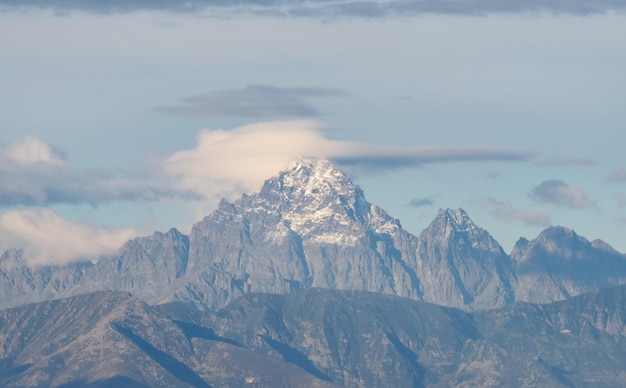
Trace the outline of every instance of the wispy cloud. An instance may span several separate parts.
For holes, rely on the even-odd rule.
[[[573,209],[577,209],[594,207],[595,204],[589,197],[582,188],[572,186],[561,180],[547,180],[531,189],[529,196],[533,201],[548,203],[568,207]]]
[[[613,196],[617,202],[619,207],[622,208],[626,208],[626,194],[624,193],[615,193]]]
[[[62,217],[50,209],[27,209],[25,210],[12,210],[0,214],[0,235],[2,236],[0,248],[7,249],[11,247],[19,247],[25,250],[25,257],[30,264],[35,265],[63,264],[78,260],[97,259],[100,255],[113,252],[121,247],[123,243],[136,236],[138,232],[132,228],[111,229],[100,226],[76,223],[70,221]]]
[[[431,206],[434,204],[434,200],[432,198],[426,197],[422,197],[424,198],[414,198],[409,201],[407,205],[414,208],[425,207]]]
[[[518,221],[530,226],[540,226],[544,227],[552,224],[550,216],[543,212],[532,209],[525,209],[515,208],[510,202],[500,201],[492,197],[489,197],[483,202],[486,209],[492,216],[498,219],[506,221]]]
[[[536,161],[536,165],[547,167],[557,167],[572,166],[576,167],[581,166],[592,166],[598,163],[597,161],[587,158],[544,158]]]
[[[429,164],[480,161],[496,161],[519,162],[529,161],[534,157],[532,153],[501,148],[497,147],[481,146],[408,146],[404,147],[398,146],[382,146],[357,143],[345,143],[345,147],[340,151],[326,157],[343,166],[354,166],[367,169],[389,169],[407,167],[417,167]]]
[[[160,1],[140,0],[112,0],[108,1],[90,0],[71,0],[63,1],[29,0],[20,1],[8,0],[0,0],[0,9],[38,8],[51,9],[61,14],[73,11],[79,11],[102,14],[125,13],[140,11],[157,11],[177,13],[188,13],[210,15],[223,15],[254,14],[260,16],[283,17],[338,18],[344,17],[357,18],[381,18],[427,14],[478,15],[497,13],[517,13],[542,12],[562,14],[586,15],[626,10],[626,6],[623,2],[611,0],[585,0],[559,1],[541,0],[533,1],[499,0],[357,0],[350,1],[336,0],[221,0]]]
[[[613,166],[609,176],[609,181],[618,182],[626,182],[626,167],[620,164]]]
[[[348,96],[344,90],[307,87],[286,88],[264,85],[250,85],[243,89],[218,91],[184,98],[179,105],[159,107],[158,109],[164,112],[179,115],[197,117],[227,116],[233,117],[270,118],[310,117],[320,113],[308,100],[333,97],[338,98]]]

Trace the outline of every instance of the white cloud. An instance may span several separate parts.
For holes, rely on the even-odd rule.
[[[303,158],[326,158],[344,166],[357,166],[368,169],[388,169],[446,162],[484,160],[524,161],[530,158],[530,154],[487,147],[473,147],[435,146],[417,147],[385,146],[328,139],[321,130],[322,124],[308,120],[296,120],[294,121],[266,122],[243,126],[230,131],[218,130],[201,130],[197,137],[197,146],[192,149],[177,152],[165,159],[163,163],[165,172],[173,178],[175,183],[182,189],[199,193],[208,198],[227,193],[232,190],[249,192],[259,189],[264,179],[273,176],[296,159]]]
[[[626,168],[624,165],[618,164],[613,167],[609,178],[610,181],[621,182],[626,182]]]
[[[44,163],[59,166],[63,166],[65,162],[61,154],[39,138],[31,135],[20,140],[3,152],[0,149],[0,153],[5,153],[8,158],[17,163],[23,165],[31,165],[37,163]]]
[[[193,149],[176,152],[164,161],[164,171],[176,179],[183,188],[190,189],[209,197],[229,189],[237,189],[247,191],[258,189],[265,178],[272,176],[296,159],[304,157],[323,157],[325,152],[320,152],[326,145],[336,149],[335,142],[325,139],[317,129],[317,123],[310,121],[291,121],[287,122],[271,122],[244,126],[231,131],[217,130],[200,130],[197,136],[197,146]]]
[[[68,220],[49,209],[28,209],[24,210],[11,210],[0,214],[0,232],[2,236],[3,250],[12,247],[20,247],[24,249],[26,259],[33,265],[63,264],[77,260],[94,259],[103,254],[110,253],[121,247],[123,243],[137,235],[137,231],[129,228],[117,229],[110,229],[99,226],[75,223]]]

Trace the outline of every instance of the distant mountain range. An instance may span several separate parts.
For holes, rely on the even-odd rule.
[[[61,266],[29,267],[21,250],[9,250],[0,255],[0,308],[9,309],[0,312],[0,386],[333,386],[617,386],[626,379],[625,311],[626,257],[598,239],[592,242],[563,227],[550,227],[533,240],[520,239],[509,256],[488,232],[475,225],[464,210],[442,210],[419,236],[412,235],[382,209],[366,200],[362,190],[327,160],[303,160],[265,182],[261,190],[231,203],[222,200],[217,210],[194,225],[189,237],[174,229],[129,241],[113,256]]]
[[[521,238],[508,256],[491,235],[474,224],[464,210],[443,210],[417,238],[404,230],[399,221],[366,200],[362,190],[326,160],[308,160],[295,163],[277,176],[267,180],[258,194],[244,195],[233,203],[222,201],[214,212],[195,225],[188,237],[174,229],[129,241],[113,256],[100,258],[97,263],[86,262],[52,267],[28,267],[19,250],[6,251],[0,258],[0,308],[105,290],[128,291],[145,302],[155,304],[177,300],[190,302],[204,310],[219,308],[247,292],[286,293],[313,287],[330,289],[371,291],[470,310],[494,308],[520,301],[547,303],[603,288],[626,284],[626,257],[600,240],[591,242],[562,227],[550,227],[531,242]]]

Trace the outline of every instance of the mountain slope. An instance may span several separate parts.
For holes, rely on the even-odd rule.
[[[250,293],[213,313],[202,313],[191,305],[180,302],[150,307],[125,292],[100,292],[0,311],[0,385],[4,387],[119,387],[171,386],[181,387],[282,386],[286,387],[379,386],[445,387],[450,386],[520,387],[621,386],[626,376],[626,286],[603,290],[547,305],[519,303],[499,309],[472,313],[392,296],[360,291],[342,291],[312,288],[282,295]]]
[[[436,387],[459,386],[513,387],[554,386],[620,386],[626,376],[626,339],[622,324],[626,315],[626,287],[609,289],[548,305],[534,305],[523,303],[496,310],[468,313],[455,309],[373,293],[310,289],[283,295],[249,294],[213,314],[196,316],[194,322],[200,326],[211,328],[216,335],[234,340],[259,353],[297,365],[313,374],[344,386],[431,386]],[[611,313],[605,320],[602,313],[608,309]]]
[[[247,380],[267,386],[303,386],[322,387],[331,385],[291,365],[279,362],[236,345],[205,336],[192,336],[177,324],[126,293],[114,292],[101,292],[65,299],[28,305],[0,312],[0,385],[4,387],[82,387],[86,386],[113,387],[125,386],[132,387],[164,386],[179,387],[244,386]]]

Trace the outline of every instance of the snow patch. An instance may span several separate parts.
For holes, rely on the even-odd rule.
[[[359,240],[356,236],[349,236],[344,234],[336,233],[328,233],[326,234],[321,234],[313,236],[311,240],[317,243],[325,244],[340,245],[349,245],[353,246],[357,244]]]

